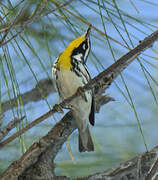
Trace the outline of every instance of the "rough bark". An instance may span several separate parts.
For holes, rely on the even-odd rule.
[[[68,137],[76,128],[73,119],[71,111],[64,116],[62,120],[58,123],[50,130],[46,136],[42,137],[39,141],[35,143],[16,161],[11,164],[8,168],[2,175],[0,179],[5,180],[9,180],[7,179],[14,180],[18,179],[22,180],[27,179],[25,180],[31,179],[29,180],[44,179],[51,179],[55,176],[53,171],[54,167],[53,161],[56,155],[65,141],[66,141]]]
[[[143,153],[131,159],[126,162],[122,163],[118,166],[107,170],[107,171],[101,173],[97,173],[83,178],[79,178],[76,180],[92,180],[96,179],[113,180],[157,180],[158,178],[158,146],[157,146],[151,150],[151,151]]]
[[[16,125],[20,123],[22,121],[24,121],[22,120],[26,117],[24,115],[23,117],[19,119],[17,118],[15,118],[11,121],[1,130],[0,131],[0,142],[5,138],[12,129],[16,127]]]

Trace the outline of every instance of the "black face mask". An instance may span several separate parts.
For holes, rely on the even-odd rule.
[[[72,53],[72,56],[70,57],[74,58],[74,56],[81,54],[80,59],[81,57],[80,61],[81,60],[83,64],[85,64],[90,50],[90,41],[89,43],[87,38],[86,40],[81,43],[79,47],[75,48]],[[77,59],[75,60],[80,60],[78,59]]]

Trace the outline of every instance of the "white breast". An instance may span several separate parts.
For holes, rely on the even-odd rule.
[[[57,75],[57,79],[56,82],[58,87],[58,91],[60,88],[60,92],[59,93],[62,99],[68,98],[69,97],[76,93],[78,87],[84,86],[88,81],[87,82],[87,77],[81,77],[76,75],[75,72],[68,70],[58,70],[56,71]],[[77,124],[78,128],[85,130],[86,127],[87,129],[87,125],[89,120],[89,115],[91,110],[92,96],[92,91],[90,90],[88,91],[86,91],[85,94],[87,101],[82,97],[80,96],[75,98],[71,103],[74,114],[76,118],[76,119],[80,119],[83,121],[77,121]],[[84,73],[87,73],[86,69]],[[86,75],[89,77],[89,74]]]
[[[79,87],[84,85],[82,81],[82,78],[77,76],[76,75],[73,71],[67,70],[61,70],[63,71],[58,71],[58,78],[57,83],[61,85],[58,86],[60,86],[62,90],[61,91],[63,98],[65,98],[69,97],[75,93],[77,91],[78,87]]]

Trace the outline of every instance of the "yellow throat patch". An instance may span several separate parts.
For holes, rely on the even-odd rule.
[[[58,59],[57,66],[58,69],[63,70],[70,70],[72,68],[71,59],[72,52],[75,48],[79,47],[79,46],[85,39],[85,34],[81,36],[71,42],[68,46],[60,55]]]

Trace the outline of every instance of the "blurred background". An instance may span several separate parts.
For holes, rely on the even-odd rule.
[[[72,40],[81,35],[87,30],[89,22],[97,29],[92,29],[91,34],[91,52],[88,59],[87,64],[91,76],[94,77],[131,49],[139,44],[139,42],[156,30],[158,29],[158,16],[157,18],[158,4],[155,0],[85,0],[72,1],[66,6],[55,11],[51,11],[67,1],[59,0],[43,0],[39,1],[27,0],[0,0],[0,40],[5,32],[5,28],[12,26],[6,37],[6,41],[21,31],[24,24],[30,20],[29,24],[22,33],[20,33],[8,43],[0,48],[0,127],[1,129],[16,117],[19,118],[26,116],[22,123],[16,128],[12,130],[6,138],[51,109],[53,105],[59,102],[58,95],[50,84],[52,80],[51,68],[53,63],[58,56]],[[158,133],[157,129],[158,121],[158,102],[157,98],[158,92],[158,43],[156,42],[152,47],[144,52],[130,65],[120,75],[105,93],[116,100],[101,107],[99,113],[96,113],[96,125],[90,129],[95,145],[95,151],[90,153],[78,153],[78,132],[76,131],[70,136],[67,145],[71,149],[71,153],[64,144],[55,160],[56,164],[56,174],[72,177],[84,176],[93,173],[102,171],[115,166],[133,157],[138,154],[149,150],[158,144]],[[46,134],[63,115],[56,113],[54,116],[47,119],[34,127],[21,136],[5,146],[0,152],[0,174],[4,171],[10,163],[19,158],[29,147],[34,142]],[[46,91],[41,90],[45,87]],[[43,82],[42,86],[39,85]]]

